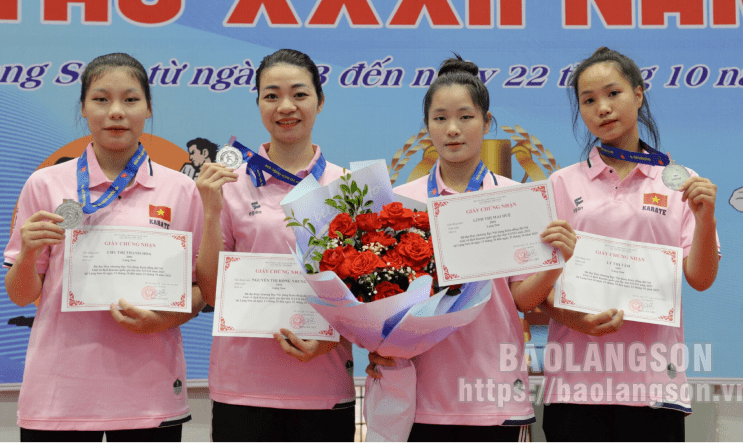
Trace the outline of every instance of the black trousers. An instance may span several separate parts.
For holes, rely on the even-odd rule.
[[[543,427],[548,442],[576,442],[588,441],[609,442],[613,441],[632,442],[642,441],[663,442],[685,442],[684,413],[673,409],[616,405],[558,404],[545,405]]]
[[[225,404],[213,401],[212,417],[212,441],[219,442],[271,441],[294,442],[353,442],[355,433],[355,407],[326,410],[312,410],[282,409]]]
[[[22,442],[102,442],[105,433],[107,442],[180,442],[182,435],[182,424],[180,425],[159,428],[124,430],[102,431],[52,431],[27,429],[21,428],[20,430]]]
[[[518,442],[522,430],[522,426],[483,426],[461,425],[439,425],[414,423],[407,442]]]

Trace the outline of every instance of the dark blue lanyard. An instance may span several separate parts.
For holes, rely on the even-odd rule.
[[[467,187],[464,193],[479,190],[482,185],[485,175],[489,171],[481,160],[470,179]],[[436,197],[440,195],[440,191],[437,186],[436,177],[436,169],[439,163],[436,163],[432,168],[429,173],[428,185],[427,186],[428,197]],[[496,187],[497,185],[497,181],[494,174],[490,172]]]
[[[668,156],[654,149],[641,140],[640,141],[640,148],[648,152],[649,153],[639,152],[632,152],[608,145],[602,144],[597,149],[604,155],[610,158],[651,165],[654,166],[666,166],[670,164],[670,160]]]
[[[255,187],[265,186],[266,182],[263,171],[282,181],[291,185],[296,185],[303,179],[283,169],[271,161],[261,156],[235,140],[231,145],[241,151],[243,158],[247,165],[246,171],[250,176]],[[311,170],[310,173],[319,181],[323,174],[326,167],[326,161],[321,153],[317,161]]]
[[[79,201],[83,208],[83,212],[87,214],[91,214],[105,207],[118,197],[132,178],[134,177],[148,155],[140,143],[136,152],[129,160],[123,171],[116,177],[108,188],[96,202],[91,203],[90,190],[89,186],[90,182],[87,158],[87,150],[83,152],[82,156],[78,159],[77,168],[78,196]]]

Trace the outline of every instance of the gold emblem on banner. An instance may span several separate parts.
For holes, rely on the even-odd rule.
[[[520,182],[525,183],[529,177],[533,181],[544,180],[553,172],[561,168],[550,151],[546,149],[539,139],[525,131],[522,127],[515,125],[514,127],[502,126],[501,129],[510,134],[512,139],[487,139],[483,141],[481,149],[481,158],[488,169],[497,174],[510,178],[512,177],[511,166],[511,155],[513,155],[526,173]],[[417,134],[411,137],[394,155],[389,166],[391,183],[395,184],[401,171],[416,153],[422,152],[422,159],[413,169],[407,179],[408,182],[425,176],[438,159],[438,154],[426,130],[422,130]]]

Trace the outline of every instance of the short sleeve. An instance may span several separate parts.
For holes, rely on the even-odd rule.
[[[8,244],[4,253],[4,267],[10,268],[15,262],[20,252],[21,246],[21,239],[20,228],[27,219],[40,210],[55,211],[49,208],[49,204],[42,201],[40,197],[46,197],[48,194],[43,193],[43,188],[42,171],[36,171],[26,182],[20,194],[17,204],[17,211],[14,218],[10,239]],[[36,263],[37,272],[40,274],[45,274],[49,266],[50,246],[44,247]]]

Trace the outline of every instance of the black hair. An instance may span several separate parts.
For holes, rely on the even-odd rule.
[[[191,140],[186,144],[186,148],[190,148],[191,146],[196,145],[196,147],[199,151],[208,150],[208,156],[212,163],[216,160],[217,151],[219,150],[219,146],[205,138],[198,137]]]
[[[614,50],[604,47],[599,47],[591,56],[580,63],[569,77],[568,84],[572,89],[568,88],[568,94],[571,106],[572,114],[573,133],[579,142],[581,138],[579,135],[580,105],[578,86],[578,82],[581,75],[588,68],[599,63],[609,63],[616,67],[620,73],[631,85],[634,91],[639,86],[643,92],[643,100],[638,112],[638,122],[646,135],[651,141],[650,145],[659,150],[660,142],[660,135],[655,121],[649,109],[647,92],[645,90],[645,82],[640,69],[632,59]],[[599,140],[586,129],[582,137],[584,144],[582,155],[587,158],[591,150]]]
[[[473,103],[481,112],[484,120],[487,120],[487,114],[489,110],[489,92],[479,76],[479,69],[477,65],[472,62],[463,60],[459,54],[454,53],[455,57],[446,59],[442,64],[438,72],[438,77],[429,87],[423,100],[424,122],[425,126],[428,126],[429,110],[434,95],[441,87],[455,85],[460,85],[466,88],[469,92]],[[492,118],[491,125],[495,122],[495,118]]]
[[[140,62],[128,54],[122,53],[113,53],[97,57],[86,66],[81,76],[82,87],[81,88],[80,103],[84,104],[91,83],[110,70],[116,68],[122,67],[127,69],[130,73],[140,84],[145,96],[148,109],[152,110],[149,80],[146,71]]]
[[[256,102],[257,104],[260,98],[260,88],[261,76],[264,70],[268,69],[276,65],[283,64],[293,65],[308,70],[311,76],[315,91],[318,98],[318,104],[322,104],[324,100],[321,77],[318,69],[316,65],[308,55],[299,51],[291,49],[281,49],[263,58],[256,72],[256,88],[259,92]]]

